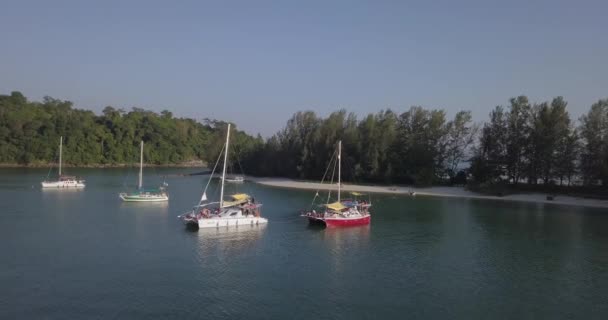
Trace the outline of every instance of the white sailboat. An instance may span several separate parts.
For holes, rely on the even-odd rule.
[[[58,180],[48,180],[48,179],[41,182],[42,188],[85,188],[85,180],[79,179],[74,176],[70,176],[62,175],[62,143],[63,139],[60,136],[59,155],[59,165]]]
[[[243,226],[251,226],[265,224],[269,221],[260,216],[261,203],[256,203],[254,198],[247,194],[241,193],[231,195],[229,201],[224,201],[224,188],[226,180],[226,169],[228,161],[230,134],[230,123],[228,126],[224,155],[224,159],[221,183],[220,197],[218,202],[208,202],[206,193],[215,171],[214,169],[204,190],[199,204],[190,211],[179,216],[183,220],[186,225],[202,228],[236,227]]]
[[[120,193],[119,196],[123,201],[128,202],[157,202],[168,201],[169,199],[168,195],[165,189],[165,184],[156,189],[143,189],[143,151],[144,143],[145,142],[141,141],[140,150],[140,167],[138,179],[138,188],[135,192],[127,193]]]

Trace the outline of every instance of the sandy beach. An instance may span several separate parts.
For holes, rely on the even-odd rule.
[[[458,198],[483,199],[505,201],[515,201],[567,205],[601,208],[608,208],[608,201],[604,200],[588,199],[581,198],[562,195],[558,195],[552,200],[546,200],[546,194],[538,193],[518,194],[508,195],[503,197],[484,195],[466,190],[462,187],[432,187],[424,188],[389,186],[357,185],[350,184],[342,184],[342,190],[347,191],[353,191],[365,193],[374,193],[395,194],[411,196],[412,191],[417,196],[455,197]],[[337,190],[337,185],[333,185],[310,182],[299,181],[283,178],[271,178],[251,177],[247,176],[248,180],[267,186],[309,190]]]

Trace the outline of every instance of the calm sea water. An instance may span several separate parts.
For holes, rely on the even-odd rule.
[[[69,170],[88,179],[87,189],[79,191],[40,190],[39,181],[47,174],[46,170],[4,170],[0,172],[0,318],[106,319],[111,318],[140,319],[238,319],[352,319],[405,318],[436,319],[561,318],[608,319],[608,210],[551,205],[427,197],[385,196],[375,195],[371,227],[340,229],[310,228],[298,215],[298,210],[309,205],[313,192],[278,189],[247,183],[239,190],[252,193],[265,204],[263,213],[270,221],[268,226],[235,231],[222,229],[193,232],[185,229],[176,217],[197,202],[204,181],[202,177],[168,177],[171,199],[168,204],[124,204],[117,197],[125,182],[135,182],[135,170]],[[149,170],[146,179],[151,186],[159,185],[162,174],[189,172],[185,169]]]

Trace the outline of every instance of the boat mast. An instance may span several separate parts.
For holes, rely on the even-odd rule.
[[[338,143],[338,192],[337,196],[338,198],[338,202],[342,201],[341,200],[340,198],[341,194],[341,139]]]
[[[59,157],[59,176],[61,176],[62,166],[62,136],[60,136],[60,140]]]
[[[141,143],[140,152],[140,167],[138,185],[138,189],[142,190],[143,180],[143,149],[144,143],[142,139]]]
[[[220,205],[220,210],[223,206],[224,190],[224,185],[228,158],[229,142],[231,124],[229,122],[228,124],[227,135],[226,142],[224,158],[224,162],[223,169],[221,184]]]

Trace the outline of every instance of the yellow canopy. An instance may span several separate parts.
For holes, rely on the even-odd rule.
[[[246,194],[235,194],[230,196],[232,199],[232,201],[224,201],[223,203],[223,207],[230,207],[240,205],[246,202],[249,198],[250,200],[250,196]]]
[[[237,194],[231,195],[232,199],[236,201],[241,201],[249,199],[250,197],[249,195],[242,193],[241,194]]]
[[[334,203],[327,204],[326,207],[329,209],[337,211],[340,211],[347,208],[342,203],[338,202],[334,202]]]
[[[224,200],[223,205],[224,208],[229,207],[236,206],[242,204],[242,201],[225,201]]]
[[[351,192],[352,195],[357,196],[363,196],[364,194],[357,192]]]

